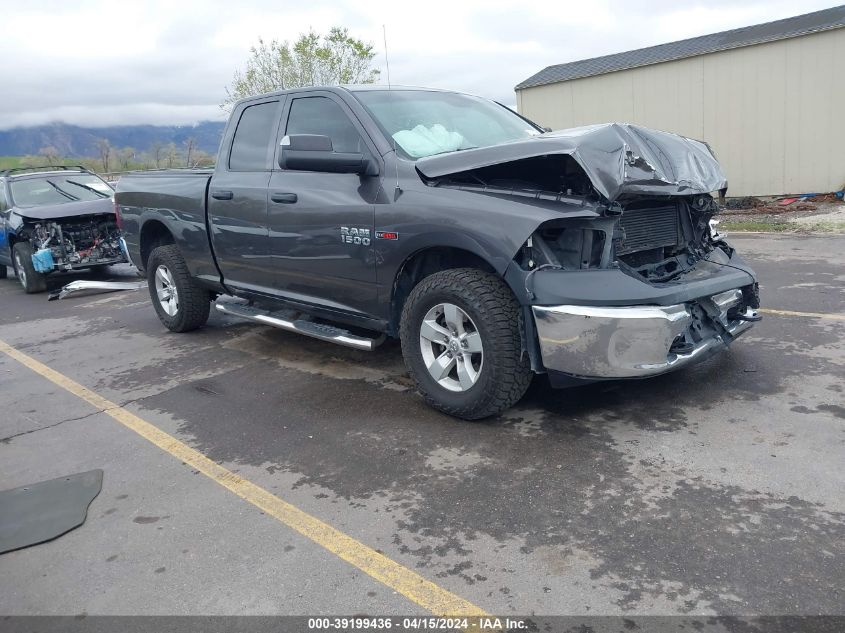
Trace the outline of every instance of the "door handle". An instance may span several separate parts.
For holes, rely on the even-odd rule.
[[[273,192],[270,197],[271,201],[278,203],[287,203],[289,204],[297,202],[298,198],[297,194],[293,193],[289,193]]]
[[[211,197],[218,200],[233,200],[233,192],[226,190],[211,190]]]

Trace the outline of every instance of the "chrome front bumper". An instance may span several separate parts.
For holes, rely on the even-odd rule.
[[[668,306],[595,307],[571,305],[549,306],[534,306],[533,310],[543,361],[546,369],[584,378],[629,378],[655,375],[679,368],[706,357],[724,347],[754,324],[750,321],[729,317],[729,311],[742,302],[742,291],[735,289],[688,303]],[[686,336],[693,343],[683,346],[683,351],[672,351],[673,345]],[[750,318],[753,313],[745,312]]]

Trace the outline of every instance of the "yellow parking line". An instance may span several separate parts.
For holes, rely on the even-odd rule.
[[[807,317],[812,318],[817,318],[839,320],[845,320],[845,314],[822,313],[782,310],[763,308],[759,308],[757,311],[761,313],[782,316]]]
[[[0,350],[38,374],[105,413],[124,426],[191,467],[197,470],[261,510],[420,606],[437,615],[486,616],[482,609],[443,588],[333,527],[214,462],[199,452],[134,414],[0,340]]]

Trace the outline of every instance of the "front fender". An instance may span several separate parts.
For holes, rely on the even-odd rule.
[[[591,219],[600,217],[598,204],[574,198],[572,202],[554,202],[530,197],[501,195],[443,187],[423,187],[406,190],[393,204],[376,207],[375,243],[379,285],[389,286],[403,263],[416,252],[431,247],[451,247],[465,250],[485,260],[494,270],[503,275],[525,241],[540,225],[551,220],[582,218]],[[378,232],[395,232],[399,238],[394,241],[378,239]]]

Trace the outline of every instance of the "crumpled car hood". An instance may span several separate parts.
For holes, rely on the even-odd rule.
[[[727,189],[727,181],[710,147],[705,143],[671,133],[625,123],[608,123],[561,130],[526,139],[489,147],[458,151],[417,160],[416,169],[427,178],[435,178],[498,164],[551,154],[569,154],[581,166],[597,191],[610,202],[626,194],[671,195],[690,195]]]
[[[15,212],[22,217],[37,220],[53,220],[61,218],[98,214],[114,213],[114,203],[109,197],[101,200],[69,202],[63,204],[27,207],[16,207]]]

